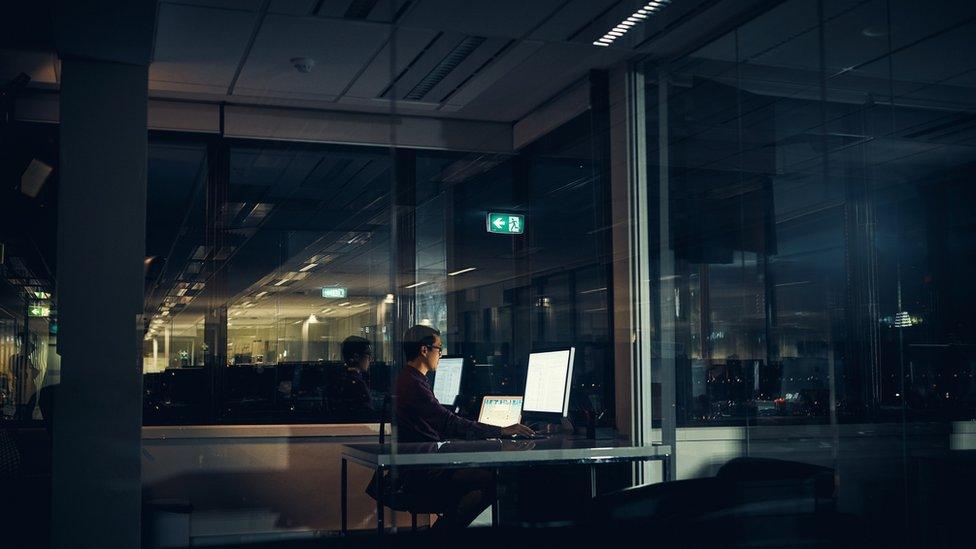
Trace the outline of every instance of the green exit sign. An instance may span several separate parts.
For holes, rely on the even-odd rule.
[[[29,317],[41,317],[45,318],[50,316],[50,308],[45,306],[39,305],[34,305],[29,307],[28,312]]]
[[[486,219],[487,225],[487,232],[497,234],[519,235],[524,233],[524,216],[519,214],[489,212]]]
[[[322,298],[341,299],[347,297],[347,289],[343,287],[322,287]]]

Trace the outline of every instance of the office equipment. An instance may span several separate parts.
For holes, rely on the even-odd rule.
[[[440,359],[434,378],[433,392],[439,403],[444,406],[452,407],[456,399],[460,392],[461,381],[463,372],[464,357],[446,357]]]
[[[534,465],[585,465],[590,467],[591,479],[590,485],[591,497],[596,495],[595,468],[598,464],[660,460],[664,463],[664,482],[668,481],[668,462],[671,457],[671,446],[660,444],[637,446],[625,441],[599,442],[582,439],[559,439],[536,441],[487,440],[483,441],[454,441],[443,443],[399,443],[394,457],[390,444],[345,444],[341,451],[340,517],[342,534],[346,534],[348,526],[348,461],[353,462],[382,473],[395,465],[402,470],[421,468],[445,468],[449,469],[514,467]],[[377,530],[381,535],[384,531],[384,494],[379,490],[376,499]],[[493,521],[498,519],[496,507],[493,511]]]
[[[481,423],[501,427],[505,427],[520,423],[523,401],[523,396],[498,396],[488,395],[483,398],[478,420]]]
[[[530,353],[528,362],[527,375],[525,386],[525,396],[523,404],[523,413],[528,414],[566,417],[568,413],[568,408],[573,367],[575,356],[575,347],[569,349]]]

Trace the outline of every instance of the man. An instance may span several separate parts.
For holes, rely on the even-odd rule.
[[[26,353],[19,353],[10,357],[11,370],[18,388],[15,399],[17,406],[16,418],[22,420],[31,420],[36,403],[37,395],[37,389],[36,378],[40,372],[31,358],[35,350],[33,342],[27,342]]]
[[[502,428],[468,420],[453,413],[437,401],[427,379],[428,372],[436,372],[443,348],[439,331],[427,326],[413,326],[403,335],[402,345],[406,360],[406,366],[396,379],[394,390],[395,410],[399,442],[435,442],[453,438],[485,438],[535,434],[528,426],[517,424]],[[437,469],[426,471],[404,471],[404,491],[419,495],[443,505],[444,514],[435,524],[435,528],[462,528],[467,526],[494,501],[495,495],[493,474],[489,470],[478,469],[446,470]]]
[[[372,399],[370,389],[366,379],[373,355],[371,344],[364,338],[357,336],[349,336],[342,342],[341,349],[343,365],[335,384],[330,391],[330,399],[337,415],[359,420],[367,420],[373,417]]]

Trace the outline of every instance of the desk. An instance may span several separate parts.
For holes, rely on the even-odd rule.
[[[670,446],[658,444],[646,446],[635,446],[623,440],[597,441],[583,438],[554,437],[540,440],[507,440],[453,441],[433,443],[401,443],[394,446],[387,444],[350,444],[342,446],[341,481],[341,533],[347,533],[347,469],[349,460],[380,472],[395,465],[398,469],[417,468],[494,468],[531,465],[590,465],[591,496],[595,496],[596,485],[595,466],[599,464],[659,460],[663,462],[664,481],[667,481],[668,462],[672,452]],[[377,504],[377,531],[382,534],[384,529],[384,507],[381,489]],[[497,521],[497,511],[492,518]]]

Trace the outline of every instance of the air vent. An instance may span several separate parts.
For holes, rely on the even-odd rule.
[[[422,79],[405,95],[403,99],[417,101],[422,100],[429,92],[459,65],[487,39],[477,36],[468,36],[463,39]]]
[[[363,20],[367,18],[379,0],[353,0],[345,12],[343,17],[347,19],[358,19]]]

